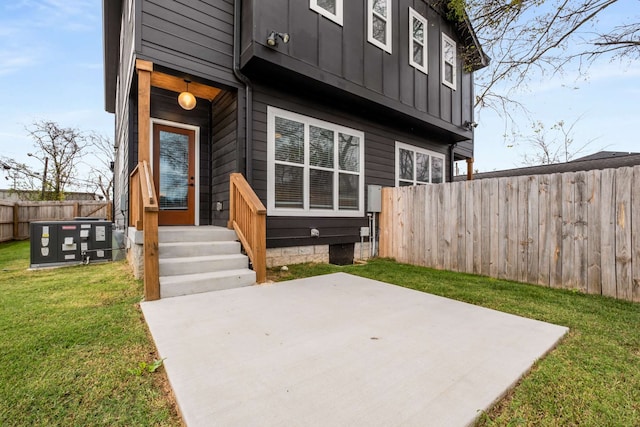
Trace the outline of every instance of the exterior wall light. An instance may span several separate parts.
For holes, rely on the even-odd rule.
[[[185,79],[186,85],[186,90],[180,93],[178,97],[178,102],[181,107],[186,110],[191,110],[195,108],[197,102],[195,96],[188,91],[188,86],[191,80]]]
[[[279,38],[286,44],[290,41],[290,37],[288,33],[282,33],[274,31],[270,31],[270,32],[267,38],[267,45],[271,47],[275,47],[279,44],[277,39]]]
[[[478,126],[477,122],[465,121],[463,125],[463,127],[469,130],[472,130]]]

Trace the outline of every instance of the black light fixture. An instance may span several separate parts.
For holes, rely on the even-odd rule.
[[[267,39],[267,45],[271,47],[276,47],[278,43],[278,38],[280,38],[285,44],[289,42],[290,38],[289,34],[287,33],[282,33],[274,31],[270,31],[268,36]]]
[[[181,107],[186,110],[192,110],[196,105],[196,99],[194,95],[190,92],[188,88],[191,81],[188,79],[184,79],[186,86],[186,90],[180,93],[178,97],[178,102]]]
[[[469,121],[468,120],[464,122],[463,127],[471,131],[472,130],[478,126],[479,125],[475,122]]]

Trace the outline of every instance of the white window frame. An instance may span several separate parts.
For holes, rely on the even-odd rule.
[[[443,154],[408,144],[396,141],[395,146],[395,186],[400,187],[400,181],[409,182],[409,180],[404,179],[400,180],[400,149],[414,152],[413,173],[412,185],[428,184],[432,184],[433,162],[433,158],[441,158],[443,165],[443,170],[442,183],[446,182],[445,165],[445,155]],[[415,153],[421,153],[429,156],[429,180],[428,182],[416,180],[416,171],[417,163],[415,160]]]
[[[428,53],[427,55],[428,47],[428,23],[427,19],[409,6],[409,64],[425,74],[428,74]],[[413,32],[413,25],[415,20],[420,21],[423,25],[424,40],[422,44],[423,50],[423,66],[414,61],[414,44],[416,41]]]
[[[334,14],[319,5],[318,4],[318,0],[310,0],[310,9],[316,12],[330,20],[342,26],[343,24],[343,0],[336,0],[336,13]]]
[[[455,41],[454,41],[444,33],[442,33],[441,50],[441,60],[442,84],[449,87],[454,90],[456,90],[457,74],[457,46]],[[455,62],[451,63],[446,60],[445,55],[445,44],[448,43],[452,45],[454,53],[454,61]],[[453,82],[448,82],[445,78],[445,66],[448,62],[451,66],[452,64],[453,71],[452,75],[453,79]]]
[[[368,0],[367,14],[368,18],[367,20],[368,24],[368,42],[391,54],[392,52],[392,4],[391,0],[384,0],[387,5],[387,17],[384,17],[374,12],[373,8],[374,4],[374,0]],[[373,37],[373,21],[374,15],[381,19],[385,20],[387,28],[386,29],[386,42],[382,43]]]
[[[274,107],[268,106],[267,111],[267,212],[268,216],[304,216],[327,217],[364,217],[364,183],[365,179],[364,148],[364,132],[342,126],[303,115]],[[334,190],[333,197],[334,201],[332,210],[324,209],[310,209],[309,181],[310,169],[318,169],[309,165],[309,126],[315,126],[334,131],[337,139],[339,133],[351,135],[359,138],[359,168],[358,172],[340,170],[338,160],[338,149],[334,149]],[[304,124],[305,128],[305,153],[303,179],[303,209],[277,208],[275,204],[275,117],[292,120]],[[359,176],[358,200],[359,204],[357,210],[339,210],[339,174],[350,174]]]

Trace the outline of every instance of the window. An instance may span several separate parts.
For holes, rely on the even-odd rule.
[[[343,0],[310,0],[310,8],[321,15],[331,20],[340,25],[344,24],[343,23]]]
[[[409,59],[410,65],[426,74],[428,73],[427,52],[427,34],[428,26],[426,18],[425,18],[412,8],[409,8]]]
[[[406,186],[422,184],[434,184],[444,182],[444,164],[445,158],[443,154],[437,153],[403,143],[396,142],[396,186]]]
[[[364,136],[362,132],[272,107],[268,107],[268,142],[267,146],[268,170],[268,189],[267,202],[269,215],[292,216],[364,216]]]
[[[456,47],[456,43],[450,38],[443,33],[442,36],[442,83],[454,90],[456,90],[456,78],[457,74],[456,67],[457,60]]]
[[[391,9],[391,0],[368,0],[368,41],[378,47],[389,53],[392,53],[392,42]]]

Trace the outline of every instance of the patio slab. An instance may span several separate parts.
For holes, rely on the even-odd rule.
[[[188,426],[464,426],[472,424],[480,414],[513,387],[535,362],[553,348],[567,332],[567,328],[516,316],[344,273],[166,299],[142,303],[142,309],[165,367],[183,417]]]

